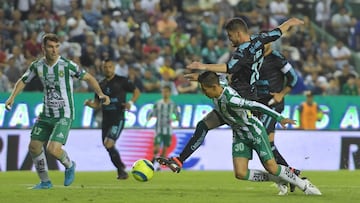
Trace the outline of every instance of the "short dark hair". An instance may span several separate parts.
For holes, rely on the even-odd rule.
[[[248,27],[245,21],[241,18],[235,17],[237,18],[232,18],[226,23],[225,28],[228,31],[234,31],[239,30],[243,32],[248,33]]]
[[[164,85],[163,84],[162,89],[169,89],[167,90],[171,91],[171,89],[170,85]]]
[[[52,41],[58,43],[60,41],[57,35],[52,33],[46,33],[48,34],[44,34],[42,38],[42,44],[45,45],[46,45],[47,41]]]
[[[211,71],[206,71],[202,73],[201,73],[198,78],[198,81],[201,85],[209,87],[214,85],[218,85],[220,84],[219,82],[219,78],[217,74],[215,72]]]

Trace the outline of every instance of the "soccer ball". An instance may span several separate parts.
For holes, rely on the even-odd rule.
[[[133,176],[137,181],[144,182],[148,181],[153,177],[154,173],[154,167],[151,161],[150,161],[146,159],[142,159],[138,160],[133,164],[131,172]]]

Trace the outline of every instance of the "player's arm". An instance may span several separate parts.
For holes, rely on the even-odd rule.
[[[86,81],[93,89],[97,95],[98,95],[100,100],[103,100],[102,104],[106,105],[110,104],[110,98],[102,92],[102,91],[98,83],[94,77],[90,74],[86,72],[82,79]]]
[[[298,78],[298,77],[295,71],[290,63],[286,63],[281,70],[281,71],[284,75],[286,79],[286,84],[282,90],[278,93],[269,93],[274,97],[269,101],[268,105],[272,105],[272,104],[281,102],[285,96],[291,92],[291,91],[295,86],[297,82]]]
[[[126,109],[130,109],[133,104],[134,106],[135,101],[136,102],[140,95],[141,94],[139,89],[136,87],[135,88],[132,93],[132,98],[127,102],[125,107]]]
[[[218,72],[225,73],[227,72],[227,64],[204,64],[200,62],[194,62],[190,64],[185,68],[192,69],[208,71]]]
[[[100,102],[99,98],[96,96],[98,95],[96,95],[94,100],[85,100],[84,105],[89,106],[91,108],[96,109],[100,108],[101,105]]]
[[[259,102],[246,100],[240,97],[232,97],[230,100],[229,104],[235,106],[239,106],[239,107],[253,111],[258,111],[264,114],[266,114],[277,120],[282,126],[284,129],[286,124],[295,124],[295,121],[287,118],[285,118],[279,113],[264,105],[260,103]]]
[[[281,30],[282,33],[288,32],[286,31],[290,30],[288,29],[291,28],[292,26],[301,25],[305,23],[301,20],[297,18],[291,18],[289,19],[277,27]]]
[[[14,88],[9,97],[5,103],[5,108],[8,110],[10,110],[14,102],[16,96],[24,89],[26,84],[25,83],[22,79],[19,79],[15,84]]]

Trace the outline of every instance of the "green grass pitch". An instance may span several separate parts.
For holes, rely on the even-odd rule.
[[[148,182],[138,182],[130,175],[128,180],[117,180],[115,177],[115,172],[77,172],[75,181],[71,186],[67,187],[62,186],[64,173],[56,171],[50,171],[50,176],[55,187],[49,190],[32,190],[27,189],[38,182],[37,173],[28,171],[4,172],[0,172],[0,203],[7,203],[116,203],[150,203],[154,202],[159,203],[163,202],[200,203],[215,203],[219,202],[224,203],[240,202],[249,203],[256,202],[277,203],[281,202],[292,203],[310,203],[314,202],[318,203],[351,203],[360,202],[360,170],[354,171],[343,171],[304,171],[301,175],[307,177],[320,189],[323,194],[322,196],[306,196],[303,192],[298,189],[295,192],[285,196],[278,196],[276,187],[272,186],[272,182],[267,182],[257,183],[253,182],[236,180],[233,175],[233,171],[183,171],[179,174],[175,174],[169,171],[161,171],[155,173],[153,179]]]

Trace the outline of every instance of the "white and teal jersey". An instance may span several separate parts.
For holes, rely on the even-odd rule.
[[[154,104],[153,109],[149,116],[158,118],[157,119],[155,127],[155,130],[157,134],[170,135],[172,134],[172,125],[171,127],[172,120],[179,120],[179,111],[177,105],[173,102],[172,101],[165,103],[163,99],[160,100]]]
[[[42,83],[44,88],[44,95],[43,102],[44,104],[42,113],[46,116],[49,117],[59,118],[63,117],[73,119],[75,118],[74,111],[73,86],[73,78],[75,77],[81,79],[85,75],[85,71],[81,70],[78,65],[73,62],[62,57],[59,57],[58,61],[50,68],[45,62],[45,58],[40,59],[33,62],[21,78],[24,83],[29,83],[34,77],[38,76]]]
[[[231,126],[234,131],[241,130],[239,131],[254,132],[261,133],[261,129],[258,129],[262,124],[260,120],[256,117],[252,115],[251,111],[259,111],[265,114],[269,115],[279,121],[283,118],[279,113],[260,103],[254,101],[250,101],[243,98],[232,88],[228,86],[223,86],[224,89],[220,97],[213,100],[215,106],[215,110],[219,112],[221,116],[227,124]]]

